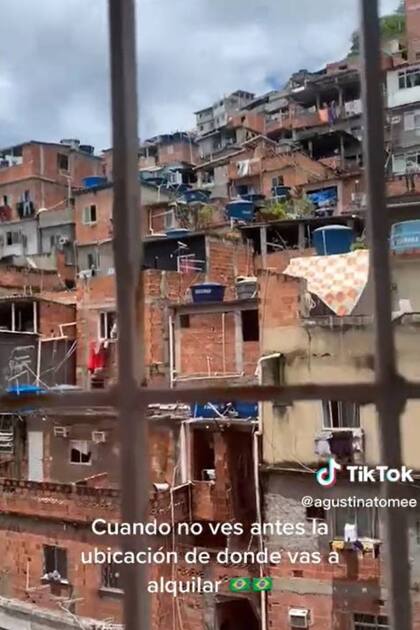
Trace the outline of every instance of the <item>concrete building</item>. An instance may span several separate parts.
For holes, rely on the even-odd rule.
[[[75,224],[77,268],[80,277],[89,277],[93,275],[114,275],[114,270],[112,246],[112,220],[113,190],[112,183],[105,183],[99,186],[87,188],[76,193],[74,210],[75,218]],[[167,192],[161,191],[155,186],[141,183],[141,199],[142,207],[139,213],[144,224],[145,232],[148,233],[153,225],[152,219],[153,215],[165,214],[168,210],[168,205],[170,198]]]
[[[93,147],[82,145],[76,140],[64,140],[59,143],[47,143],[32,141],[8,148],[0,149],[0,198],[3,202],[1,209],[10,208],[8,219],[13,219],[31,217],[42,208],[53,209],[67,206],[72,189],[82,188],[84,178],[92,176],[98,176],[102,174],[102,168],[101,159],[93,154]]]
[[[417,169],[420,164],[420,143],[419,139],[420,129],[420,66],[404,65],[387,73],[387,93],[388,119],[390,126],[389,143],[390,165],[393,174],[405,174],[410,170]]]
[[[255,95],[246,91],[238,90],[218,101],[211,106],[195,112],[196,122],[197,141],[201,158],[205,158],[218,153],[226,147],[237,142],[237,136],[234,129],[228,125],[231,117],[236,113],[243,109],[249,102],[253,100]]]
[[[69,270],[74,263],[74,223],[72,205],[73,192],[84,187],[84,179],[102,174],[101,160],[93,152],[93,147],[80,144],[79,140],[64,140],[59,143],[45,143],[33,141],[0,150],[0,259],[13,256],[28,257],[54,255],[56,251],[63,251]]]
[[[374,409],[369,405],[360,406],[337,400],[297,402],[292,404],[262,403],[262,452],[261,473],[264,479],[264,518],[266,522],[283,521],[305,524],[305,534],[284,538],[269,535],[267,542],[270,548],[297,555],[302,560],[273,568],[272,574],[275,586],[269,597],[269,609],[278,611],[274,628],[289,628],[291,609],[300,609],[312,628],[378,628],[387,628],[385,605],[387,597],[382,568],[384,531],[382,511],[374,507],[335,507],[330,510],[315,506],[303,507],[302,497],[321,499],[344,497],[373,498],[380,494],[379,484],[351,484],[345,472],[339,477],[334,488],[324,489],[317,482],[314,474],[331,457],[342,464],[376,466],[381,464],[379,452],[380,431]],[[260,308],[264,314],[261,335],[261,380],[263,384],[287,384],[369,381],[373,379],[372,289],[367,266],[352,289],[336,266],[339,256],[305,256],[291,250],[267,255],[267,272],[260,274],[260,296],[267,296]],[[399,370],[406,377],[417,378],[418,329],[417,325],[418,295],[416,276],[419,263],[418,254],[393,255],[394,318]],[[408,404],[402,419],[403,462],[418,473],[420,464],[415,446],[417,402]],[[410,530],[414,615],[420,614],[419,602],[414,585],[418,580],[418,549],[416,534],[420,513],[413,509],[410,513]],[[353,297],[346,314],[337,315],[335,296],[348,290]],[[349,272],[355,260],[363,266],[368,259],[367,249],[343,255]],[[418,487],[412,483],[403,496],[418,498]],[[329,566],[328,555],[332,550],[337,551],[339,558],[337,565]],[[305,553],[319,554],[319,563],[306,564]],[[314,523],[322,523],[326,526],[323,536],[312,529]],[[351,526],[355,533],[350,542],[347,536]],[[322,270],[326,264],[329,270],[328,280]],[[323,279],[330,288],[322,289]]]

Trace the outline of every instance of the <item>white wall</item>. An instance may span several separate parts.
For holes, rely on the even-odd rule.
[[[15,255],[17,256],[26,255],[33,255],[39,253],[39,242],[38,223],[36,219],[25,219],[27,220],[22,220],[0,223],[0,234],[2,237],[2,243],[0,247],[0,257]],[[21,242],[10,245],[7,245],[6,233],[16,231],[17,231],[26,236],[26,245],[24,248]]]
[[[36,481],[40,482],[43,481],[43,431],[36,431],[28,430],[28,481]]]
[[[399,81],[398,77],[399,71],[391,71],[387,73],[387,106],[391,108],[420,101],[420,86],[413,87],[411,88],[399,89]]]

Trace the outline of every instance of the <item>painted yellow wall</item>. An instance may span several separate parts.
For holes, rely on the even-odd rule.
[[[285,356],[285,384],[296,384],[313,382],[321,384],[340,383],[373,382],[373,360],[374,344],[372,326],[365,327],[344,329],[317,326],[306,329],[301,326],[265,329],[263,338],[264,354],[279,352]],[[263,456],[265,463],[301,467],[302,463],[310,467],[320,463],[314,449],[314,440],[322,429],[322,404],[318,402],[298,402],[286,408],[276,408],[270,403],[263,404]],[[396,324],[396,345],[400,372],[404,377],[420,381],[420,325]],[[401,419],[404,463],[408,466],[420,470],[420,401],[410,401]],[[380,464],[380,436],[374,405],[366,405],[360,409],[360,422],[365,434],[365,463],[372,465]]]

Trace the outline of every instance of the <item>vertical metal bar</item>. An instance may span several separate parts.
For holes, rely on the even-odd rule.
[[[112,104],[114,203],[113,207],[114,249],[116,276],[118,320],[118,408],[122,450],[121,454],[122,522],[144,522],[148,520],[149,475],[147,433],[144,404],[139,410],[136,397],[136,389],[143,379],[144,366],[143,319],[143,286],[141,268],[143,254],[140,218],[140,189],[138,177],[138,144],[136,72],[135,0],[109,0]],[[146,584],[146,573],[144,565],[122,565],[125,597],[124,618],[126,630],[147,630],[149,626],[149,605]],[[144,542],[138,537],[121,537],[122,550],[136,552],[144,548]]]
[[[360,0],[363,71],[362,76],[362,85],[364,120],[366,176],[367,182],[369,239],[371,263],[373,272],[375,305],[375,362],[376,380],[379,387],[379,396],[376,402],[380,427],[382,464],[400,468],[402,463],[401,450],[400,417],[404,401],[400,395],[396,363],[392,320],[391,281],[388,240],[388,223],[386,219],[386,203],[384,169],[384,123],[378,0]],[[387,568],[387,582],[390,594],[390,607],[391,627],[395,630],[411,630],[410,577],[406,515],[404,510],[387,509],[385,513]],[[402,486],[386,482],[383,489],[385,497],[396,496]]]

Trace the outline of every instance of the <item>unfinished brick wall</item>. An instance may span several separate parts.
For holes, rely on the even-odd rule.
[[[110,239],[112,235],[112,219],[113,191],[112,187],[101,188],[90,191],[88,190],[75,196],[75,216],[76,240],[78,244],[85,244],[93,242],[102,241]],[[96,222],[91,224],[84,224],[84,209],[92,205],[96,206]]]
[[[196,164],[199,160],[199,153],[197,145],[192,141],[181,140],[173,143],[163,143],[158,146],[158,164],[163,165],[169,165],[181,162],[189,164]]]
[[[76,322],[76,309],[75,305],[63,304],[56,302],[40,300],[38,306],[38,313],[39,319],[38,326],[38,330],[41,335],[48,337],[57,336],[61,336],[60,328],[60,324],[66,324]],[[63,331],[66,336],[73,338],[76,336],[76,326],[66,326]]]
[[[0,206],[4,206],[6,201],[4,197],[7,196],[7,204],[11,209],[11,219],[19,219],[17,208],[17,204],[23,200],[26,191],[29,191],[29,200],[33,202],[36,210],[53,207],[59,209],[64,209],[68,203],[68,187],[65,185],[42,180],[38,178],[33,177],[20,181],[6,182],[0,186]]]
[[[301,152],[295,152],[288,154],[275,154],[273,148],[262,143],[254,149],[241,153],[240,158],[234,157],[230,163],[228,169],[229,178],[237,185],[253,186],[256,192],[263,194],[268,198],[272,197],[273,178],[279,176],[283,178],[284,185],[292,187],[299,186],[318,180],[333,178],[335,174],[332,170],[320,162],[313,159]],[[238,161],[249,160],[248,172],[245,177],[239,177],[238,172]],[[280,124],[276,122],[276,127]]]
[[[230,313],[224,314],[217,313],[209,314],[189,315],[189,328],[181,328],[179,336],[180,360],[181,358],[180,371],[182,375],[231,374],[237,373],[235,349],[236,350],[235,328],[234,315]]]
[[[71,264],[67,264],[65,260],[65,256],[63,251],[56,250],[55,255],[56,260],[57,274],[58,278],[61,282],[62,287],[71,288],[75,287],[76,275],[76,269],[75,265]]]
[[[300,320],[299,305],[301,286],[300,280],[283,274],[291,259],[296,257],[313,255],[313,249],[308,249],[300,252],[290,250],[267,255],[266,269],[259,269],[258,274],[260,305],[260,324],[263,335],[265,327],[270,328],[278,326],[285,326],[295,324]],[[261,259],[257,257],[256,266],[261,266]]]
[[[173,271],[150,270],[144,271],[145,315],[144,321],[145,339],[145,361],[148,379],[153,382],[161,382],[168,378],[169,352],[169,334],[168,321],[170,305],[188,302],[191,298],[189,290],[192,284],[205,281],[221,282],[227,286],[225,299],[236,299],[235,280],[239,275],[252,275],[254,271],[253,251],[250,247],[237,240],[231,241],[209,236],[208,241],[208,273],[180,273]],[[87,367],[89,352],[89,344],[98,340],[99,312],[106,310],[115,310],[115,276],[103,276],[79,281],[77,287],[78,306],[77,315],[78,349],[77,353],[78,383],[87,386]],[[208,340],[209,350],[215,351],[215,357],[220,354],[221,362],[220,370],[224,370],[220,342],[215,341],[215,330],[208,334],[212,328],[219,329],[221,334],[221,316],[212,316],[210,322],[205,314],[194,318],[199,329],[205,331]],[[225,336],[226,370],[230,371],[235,354],[235,339],[230,316],[226,316],[225,323],[227,330]],[[249,375],[254,372],[259,350],[258,342],[244,342],[244,358],[245,370]],[[185,349],[186,357],[194,354],[200,362],[204,355],[197,352],[197,331],[192,331],[192,336],[187,334],[181,347]],[[116,352],[111,347],[108,367],[111,379],[116,379]],[[187,368],[191,371],[194,367],[193,363]],[[219,366],[219,358],[214,360]]]
[[[243,329],[241,323],[241,314],[238,312],[238,329],[235,328],[235,314],[231,312],[224,315],[220,313],[208,313],[189,315],[189,327],[180,329],[176,339],[180,362],[179,375],[185,376],[190,375],[200,376],[245,374],[249,376],[254,375],[259,355],[259,341],[243,341]]]
[[[63,290],[63,283],[56,271],[46,271],[44,270],[11,266],[11,265],[0,264],[0,289],[8,289],[10,293],[34,292],[59,290]]]
[[[77,371],[77,383],[84,387],[88,387],[89,383],[88,378],[88,361],[90,345],[91,342],[97,342],[99,335],[98,329],[99,323],[99,312],[105,310],[111,310],[115,311],[115,276],[96,276],[92,278],[78,281],[76,290],[77,300],[77,309],[76,313],[77,325],[77,340],[78,340],[76,361]],[[109,366],[111,374],[115,377],[115,352],[110,348],[110,361]]]
[[[268,595],[268,616],[270,628],[274,630],[289,630],[290,624],[288,616],[290,608],[300,608],[310,611],[311,627],[317,630],[353,630],[353,613],[362,613],[372,615],[383,615],[387,614],[380,596],[380,561],[353,551],[340,552],[340,564],[330,565],[325,558],[322,563],[316,565],[283,563],[269,568],[269,574],[273,578],[274,588]]]
[[[227,126],[231,128],[242,128],[253,131],[257,134],[263,134],[265,130],[265,119],[264,115],[257,113],[246,112],[235,115],[233,115],[230,119]]]
[[[255,486],[253,480],[253,472],[252,435],[251,431],[242,431],[233,429],[222,431],[214,430],[214,426],[210,420],[209,426],[192,429],[190,460],[191,460],[192,498],[193,517],[200,521],[218,521],[222,522],[235,520],[246,525],[255,520]],[[211,443],[214,450],[214,460],[211,464],[215,471],[215,480],[210,482],[199,478],[202,470],[208,468],[210,463],[205,454],[203,446],[206,442]]]
[[[252,276],[254,273],[254,265],[253,250],[251,246],[243,243],[238,239],[230,240],[211,237],[208,240],[208,270],[207,277],[209,282],[218,282],[226,285],[225,300],[236,299],[235,288],[235,281],[238,276]]]
[[[73,483],[105,474],[106,478],[105,482],[106,487],[118,487],[120,481],[121,451],[121,433],[124,429],[116,417],[96,417],[92,415],[88,418],[80,417],[77,421],[58,414],[51,421],[41,425],[44,435],[44,450],[43,457],[44,479],[59,483]],[[164,422],[150,421],[149,439],[150,477],[152,483],[173,483],[174,469],[177,463],[177,451],[179,444],[179,422],[169,418]],[[70,456],[71,440],[88,441],[91,452],[91,459],[89,465],[71,462]],[[93,443],[92,431],[104,432],[104,442]],[[54,435],[54,427],[63,427],[67,429],[66,437]],[[93,481],[92,484],[97,488],[97,483]]]
[[[100,159],[82,152],[74,151],[68,146],[56,144],[42,143],[31,142],[24,145],[22,149],[22,154],[23,162],[20,164],[1,169],[0,176],[0,185],[10,183],[32,177],[43,177],[61,184],[68,187],[68,180],[65,175],[70,175],[72,179],[72,186],[77,187],[82,186],[82,181],[85,177],[101,174],[102,167]],[[58,154],[62,154],[68,156],[69,160],[69,168],[67,173],[60,172],[58,165]]]

